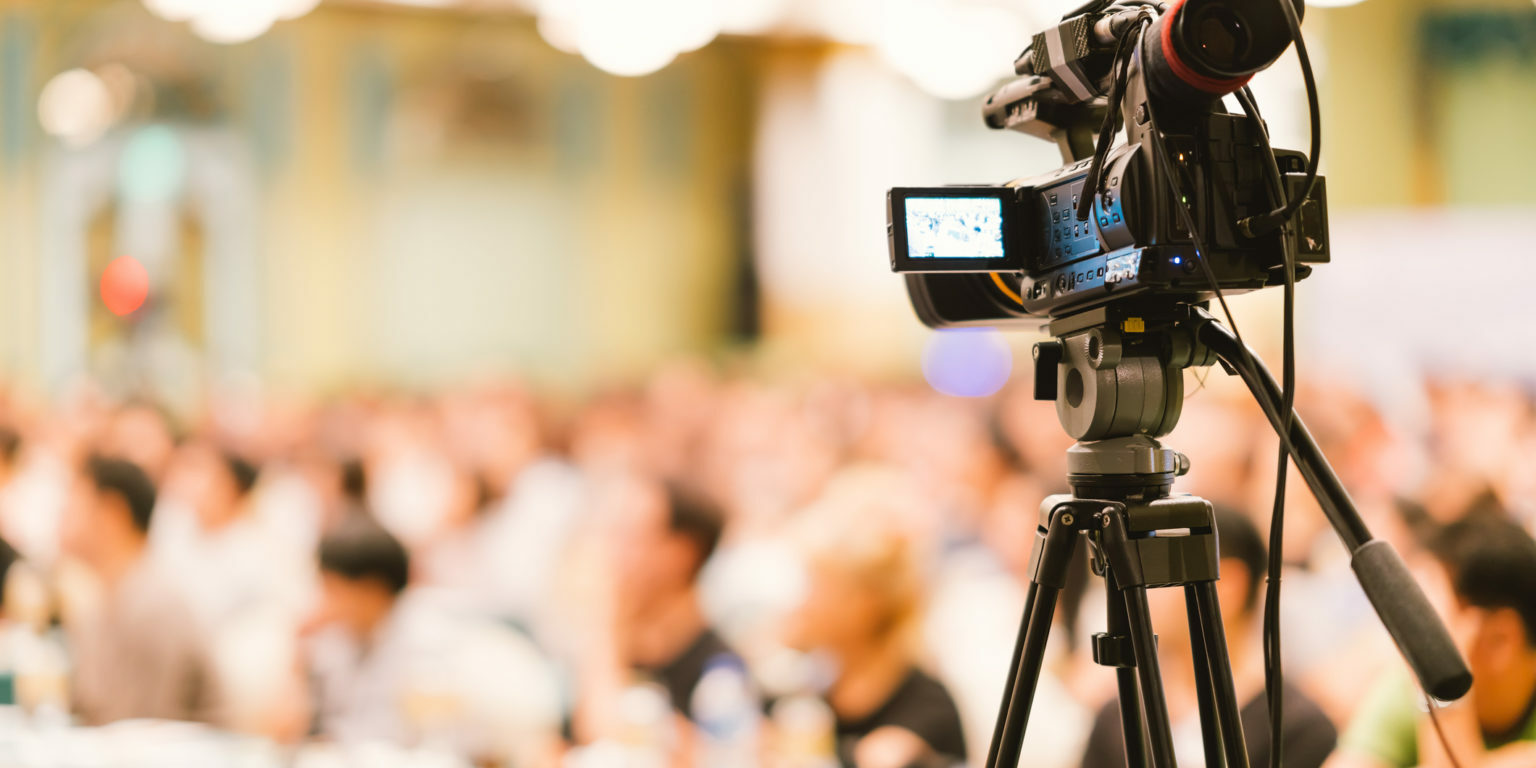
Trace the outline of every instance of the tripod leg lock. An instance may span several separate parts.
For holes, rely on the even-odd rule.
[[[1093,659],[1095,663],[1102,666],[1120,668],[1132,668],[1136,666],[1135,657],[1131,640],[1128,635],[1112,635],[1105,633],[1097,633],[1092,638],[1092,647]]]
[[[1067,571],[1076,549],[1078,534],[1091,519],[1090,515],[1084,515],[1079,502],[1073,501],[1054,503],[1051,497],[1042,508],[1042,521],[1037,531],[1030,563],[1031,580],[1058,590],[1065,588]]]
[[[1103,529],[1100,538],[1109,567],[1115,574],[1116,580],[1122,589],[1133,586],[1145,586],[1147,581],[1142,568],[1142,562],[1134,543],[1130,540],[1123,505],[1105,506],[1097,517]]]

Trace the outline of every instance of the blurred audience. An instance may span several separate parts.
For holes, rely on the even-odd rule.
[[[947,399],[913,383],[729,374],[692,360],[585,398],[546,397],[511,383],[480,383],[428,397],[359,391],[316,402],[217,398],[187,413],[135,399],[119,405],[87,389],[47,404],[0,396],[0,531],[4,621],[0,623],[0,695],[39,728],[64,716],[86,727],[139,718],[195,721],[278,744],[339,749],[356,765],[380,747],[443,752],[484,766],[606,768],[614,765],[797,768],[980,765],[1008,668],[1041,497],[1062,487],[1064,437],[1049,404],[1032,401],[1024,383],[986,400]],[[1512,387],[1432,380],[1413,408],[1391,407],[1337,382],[1304,382],[1302,408],[1374,530],[1397,545],[1445,595],[1446,615],[1478,678],[1468,700],[1436,711],[1460,766],[1536,766],[1536,544],[1529,539],[1536,415],[1530,394]],[[1344,728],[1334,767],[1451,766],[1413,685],[1354,582],[1345,557],[1300,482],[1292,481],[1285,541],[1286,765],[1319,766]],[[1103,626],[1102,584],[1083,568],[1062,598],[1025,750],[1033,767],[1118,766],[1123,757],[1110,672],[1092,663],[1086,638]],[[1179,430],[1166,441],[1190,455],[1196,469],[1178,487],[1240,510],[1268,510],[1276,444],[1252,402],[1215,382],[1192,395]],[[1222,512],[1220,598],[1249,749],[1259,765],[1269,753],[1259,631],[1265,562],[1264,515]],[[1184,606],[1177,589],[1152,594],[1181,764],[1201,761]]]
[[[83,721],[96,724],[135,718],[156,718],[217,723],[219,715],[216,676],[211,663],[208,636],[177,581],[147,557],[147,539],[156,502],[156,488],[146,473],[138,465],[123,459],[91,456],[84,462],[73,486],[61,532],[65,550],[86,566],[95,578],[97,590],[69,617],[73,671],[73,706]]]

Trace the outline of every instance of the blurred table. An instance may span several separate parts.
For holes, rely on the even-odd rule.
[[[308,744],[297,747],[284,747],[262,739],[230,734],[196,724],[158,721],[128,721],[95,728],[72,726],[64,714],[56,711],[30,714],[17,707],[0,707],[0,766],[7,768],[354,768],[472,768],[470,763],[449,753],[428,749],[407,749],[383,743],[343,746],[335,744]]]

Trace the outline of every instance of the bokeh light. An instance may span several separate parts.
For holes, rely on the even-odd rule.
[[[160,124],[143,128],[129,138],[119,159],[118,176],[119,193],[125,200],[137,202],[164,202],[179,197],[186,175],[187,160],[181,138],[170,128]]]
[[[90,70],[76,68],[65,71],[52,78],[44,87],[39,98],[38,108],[39,120],[45,131],[73,147],[85,146],[99,139],[111,126],[116,117],[117,111],[111,91],[103,80]]]
[[[660,70],[675,58],[679,50],[662,28],[667,23],[652,7],[627,0],[586,0],[577,17],[577,42],[582,56],[595,66],[609,73],[624,76],[640,76]]]
[[[882,18],[877,44],[882,55],[891,66],[906,75],[925,92],[944,99],[965,99],[977,96],[1010,73],[1009,65],[1027,41],[1024,19],[1017,12],[997,6],[963,0],[905,0],[892,6]]]
[[[313,11],[322,0],[142,0],[149,10],[164,19],[175,22],[189,22],[193,31],[205,40],[221,44],[236,44],[249,41],[267,32],[277,21],[296,19]]]
[[[932,387],[943,394],[960,397],[985,397],[996,393],[1006,384],[1012,372],[1013,354],[1002,333],[992,328],[937,330],[928,339],[922,356],[922,367],[925,378]]]
[[[690,52],[703,48],[714,40],[721,31],[723,16],[719,3],[714,0],[670,0],[666,5],[675,6],[669,9],[673,22],[676,26],[676,44],[680,53]]]
[[[712,42],[722,29],[723,19],[720,4],[711,0],[660,0],[648,3],[636,3],[629,0],[544,0],[538,4],[538,29],[542,37],[554,47],[565,52],[578,52],[593,65],[609,73],[624,76],[640,76],[660,70],[672,62],[678,54],[699,49]]]
[[[578,34],[577,6],[569,0],[545,0],[540,7],[537,19],[537,30],[542,38],[555,49],[568,54],[580,54]]]
[[[256,0],[207,0],[190,21],[192,30],[201,37],[211,42],[223,44],[236,44],[254,39],[267,31],[276,20],[276,9],[273,3]]]
[[[153,13],[169,21],[181,22],[190,20],[206,5],[205,0],[144,0],[144,5]]]
[[[734,34],[759,34],[767,31],[780,22],[785,10],[786,0],[737,0],[723,5],[721,23],[723,32]]]
[[[276,11],[278,20],[293,20],[306,15],[319,6],[321,0],[274,0],[274,7]]]
[[[115,315],[122,316],[132,313],[142,306],[148,295],[149,283],[147,271],[141,263],[129,256],[122,256],[112,261],[103,272],[100,284],[100,295],[107,309]]]

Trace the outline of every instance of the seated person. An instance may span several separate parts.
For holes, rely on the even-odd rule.
[[[313,721],[320,736],[345,745],[381,741],[410,747],[427,741],[489,764],[535,764],[556,747],[560,698],[551,670],[529,641],[511,630],[477,617],[454,614],[409,591],[410,557],[399,541],[370,517],[357,512],[322,537],[318,554],[321,577],[321,602],[307,647],[316,711]]]
[[[1216,584],[1236,694],[1242,705],[1240,717],[1251,766],[1269,766],[1271,745],[1260,636],[1262,628],[1262,591],[1267,565],[1267,548],[1255,525],[1244,515],[1218,508],[1216,515],[1220,557],[1220,577]],[[1204,760],[1188,622],[1183,588],[1171,587],[1147,591],[1158,641],[1160,663],[1179,766],[1201,765]],[[1319,768],[1335,747],[1338,730],[1310,697],[1287,682],[1284,687],[1283,757],[1286,768]],[[1099,710],[1087,742],[1082,768],[1122,768],[1127,764],[1118,701],[1112,699]]]
[[[205,635],[176,582],[154,566],[146,555],[147,537],[157,492],[147,474],[132,462],[94,456],[84,463],[71,491],[61,529],[64,551],[84,564],[100,584],[100,599],[72,614],[68,629],[73,667],[73,703],[79,718],[87,724],[103,724],[118,720],[142,718],[214,722],[218,698]]]
[[[1474,682],[1469,695],[1436,711],[1439,723],[1460,768],[1516,768],[1536,765],[1536,541],[1520,526],[1494,513],[1450,524],[1432,538],[1430,550],[1444,570],[1454,599],[1446,621],[1473,673]],[[1426,702],[1409,674],[1405,671],[1384,680],[1370,693],[1342,739],[1338,755],[1329,768],[1404,768],[1453,766],[1427,712]]]
[[[672,484],[634,475],[622,475],[599,493],[603,522],[605,583],[599,587],[607,615],[591,618],[597,622],[580,662],[583,690],[574,725],[578,739],[585,742],[607,736],[621,692],[630,683],[649,680],[663,687],[675,713],[688,718],[695,689],[713,662],[740,658],[706,622],[699,596],[698,576],[720,541],[724,524],[721,512],[712,505]]]
[[[958,707],[944,685],[917,667],[915,638],[921,622],[922,579],[910,539],[897,532],[886,507],[902,507],[904,500],[890,498],[897,492],[886,488],[834,483],[834,488],[804,514],[809,583],[805,599],[791,623],[788,640],[795,648],[828,654],[838,673],[824,696],[835,717],[837,759],[845,766],[860,768],[905,768],[909,766],[947,766],[965,762],[967,753]]]

